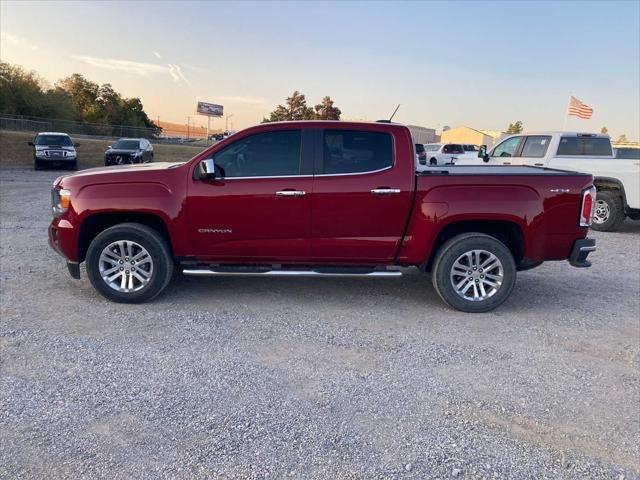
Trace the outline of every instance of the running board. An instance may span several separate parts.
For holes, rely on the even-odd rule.
[[[309,270],[278,270],[256,271],[238,271],[226,270],[222,271],[208,268],[192,268],[183,270],[183,274],[193,276],[242,276],[265,277],[340,277],[356,277],[360,278],[365,277],[401,277],[403,272],[390,270],[384,271],[369,271],[365,273],[350,273],[343,271],[338,272]]]

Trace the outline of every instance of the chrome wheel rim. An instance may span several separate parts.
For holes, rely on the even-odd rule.
[[[470,301],[483,301],[495,295],[502,285],[504,276],[504,271],[502,263],[493,253],[483,250],[471,250],[459,256],[452,266],[450,274],[450,280],[453,287],[457,294],[464,299]]]
[[[596,200],[595,205],[594,211],[593,222],[599,224],[605,223],[608,219],[610,215],[610,209],[608,203],[602,200]]]
[[[147,250],[142,246],[135,242],[127,240],[120,240],[111,243],[104,248],[101,253],[99,259],[99,272],[104,282],[111,288],[116,291],[124,293],[136,292],[144,288],[152,278],[154,266],[151,256]]]

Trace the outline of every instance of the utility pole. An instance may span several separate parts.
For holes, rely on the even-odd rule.
[[[234,114],[230,114],[225,117],[225,131],[228,131],[228,122],[229,118],[233,117]]]
[[[189,140],[190,136],[190,116],[188,116],[187,119],[187,140]]]

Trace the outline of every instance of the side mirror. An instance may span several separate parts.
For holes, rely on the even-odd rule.
[[[487,147],[486,145],[482,145],[479,150],[478,155],[479,158],[483,158],[482,159],[485,163],[489,162],[490,157],[489,156],[487,153]]]
[[[209,158],[201,161],[199,165],[200,171],[200,179],[213,179],[216,177],[215,172],[215,164],[213,159]]]
[[[81,146],[80,145],[79,143],[74,143],[74,147],[76,148]]]
[[[34,142],[30,142],[32,141],[28,142],[28,146],[35,146]]]

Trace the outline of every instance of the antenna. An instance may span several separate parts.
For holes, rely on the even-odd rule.
[[[389,119],[388,122],[392,122],[391,121],[400,107],[400,105],[399,103]]]

